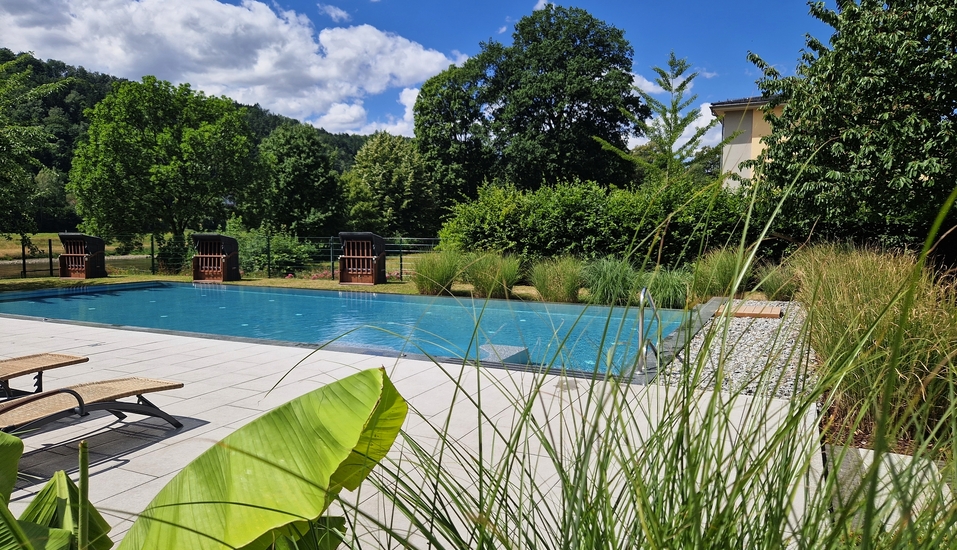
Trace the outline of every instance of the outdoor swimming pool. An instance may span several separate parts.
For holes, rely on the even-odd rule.
[[[0,294],[0,313],[109,325],[330,346],[330,348],[390,355],[428,355],[439,358],[498,360],[489,353],[489,343],[498,351],[526,347],[530,363],[590,373],[626,373],[635,362],[639,346],[636,309],[444,297],[413,296],[346,291],[341,292],[207,284],[169,283],[138,283]],[[687,314],[677,310],[660,310],[662,338],[678,328]],[[646,319],[648,334],[657,334],[656,322]]]

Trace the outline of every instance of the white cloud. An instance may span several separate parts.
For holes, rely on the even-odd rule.
[[[508,26],[504,25],[503,26],[499,28],[497,32],[498,34],[502,34],[506,32]]]
[[[325,114],[313,121],[314,125],[334,133],[343,132],[352,130],[366,122],[366,111],[360,102],[350,104],[340,103],[335,103],[329,108]]]
[[[340,22],[349,21],[351,18],[350,14],[344,10],[332,5],[326,5],[319,3],[317,6],[321,12],[326,14],[328,16],[335,22],[339,23]]]
[[[711,103],[704,103],[699,106],[700,116],[690,128],[686,129],[679,140],[680,145],[686,143],[698,129],[708,125],[716,118],[711,112],[710,107]],[[701,146],[713,146],[721,141],[721,125],[719,124],[704,134],[701,140]]]
[[[700,76],[706,79],[710,79],[718,76],[720,74],[716,72],[710,72],[703,69],[699,71],[698,70],[699,77]]]
[[[546,5],[548,5],[554,3],[548,0],[538,0],[534,7],[533,6],[533,11],[544,9]]]
[[[402,119],[396,119],[390,116],[388,123],[374,122],[363,127],[359,132],[363,134],[368,134],[378,131],[385,131],[394,135],[401,135],[409,137],[414,137],[414,123],[413,108],[420,89],[404,88],[400,94],[398,102],[404,106],[404,113]]]
[[[657,94],[664,93],[664,89],[662,88],[654,82],[647,79],[639,74],[633,74],[633,85],[649,94]]]
[[[16,51],[33,51],[39,58],[55,58],[71,64],[136,80],[147,73],[177,83],[186,82],[210,94],[223,94],[248,105],[257,103],[275,112],[316,123],[326,120],[340,131],[358,128],[366,122],[361,98],[391,89],[412,87],[465,57],[454,52],[454,59],[402,37],[367,25],[317,30],[306,16],[255,0],[243,0],[239,6],[212,0],[49,0],[45,2],[0,2],[0,32],[5,46]],[[345,125],[350,120],[357,124],[351,128]]]

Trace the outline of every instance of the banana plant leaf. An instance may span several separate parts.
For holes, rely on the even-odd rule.
[[[18,469],[18,463],[23,451],[24,447],[22,440],[14,436],[0,431],[0,497],[5,507],[9,502],[16,481]]]
[[[343,542],[346,531],[346,522],[344,517],[322,517],[314,522],[310,522],[310,531],[299,537],[279,537],[273,546],[274,550],[335,550]]]
[[[62,471],[57,471],[53,477],[39,492],[20,516],[18,520],[48,527],[65,529],[76,534],[79,518],[79,487]],[[92,505],[89,505],[89,550],[109,550],[113,545],[112,540],[107,536],[111,528],[109,524]]]
[[[18,520],[13,516],[8,507],[9,500],[16,480],[18,465],[24,447],[21,439],[0,431],[0,497],[2,501],[0,505],[0,550],[68,550],[73,542],[73,530],[49,526],[37,525],[28,521]]]
[[[69,550],[73,543],[73,532],[67,529],[51,528],[16,520],[5,504],[0,509],[0,550]]]
[[[355,488],[389,449],[398,434],[407,412],[407,406],[382,369],[370,369],[325,386],[282,405],[234,432],[190,463],[165,486],[136,521],[120,545],[120,550],[189,548],[198,550],[227,547],[260,550],[268,548],[284,537],[294,540],[302,538],[328,507],[342,487]]]

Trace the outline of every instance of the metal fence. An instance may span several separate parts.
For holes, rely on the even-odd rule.
[[[246,275],[273,277],[306,277],[335,279],[338,273],[338,261],[343,251],[339,237],[295,237],[251,233],[242,236],[234,235],[240,239],[240,260]],[[153,238],[133,239],[129,236],[101,236],[107,244],[106,267],[109,274],[155,274],[165,270],[158,256],[158,245]],[[17,259],[0,260],[0,278],[57,277],[59,270],[58,258],[63,248],[58,239],[34,239],[31,247],[22,244]],[[417,255],[434,249],[440,241],[435,238],[386,237],[387,276],[391,279],[402,280],[413,271]],[[117,244],[124,241],[138,243],[125,249]],[[290,239],[294,249],[290,252]]]

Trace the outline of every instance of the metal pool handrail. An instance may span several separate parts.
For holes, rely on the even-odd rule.
[[[639,352],[636,372],[640,374],[645,374],[648,347],[650,346],[655,355],[656,360],[659,357],[658,350],[661,339],[661,331],[662,323],[658,309],[650,293],[647,288],[642,288],[639,294],[638,301]],[[645,332],[645,311],[646,307],[650,310],[654,320],[656,321],[655,328],[657,335],[655,342],[652,342],[650,337]]]

